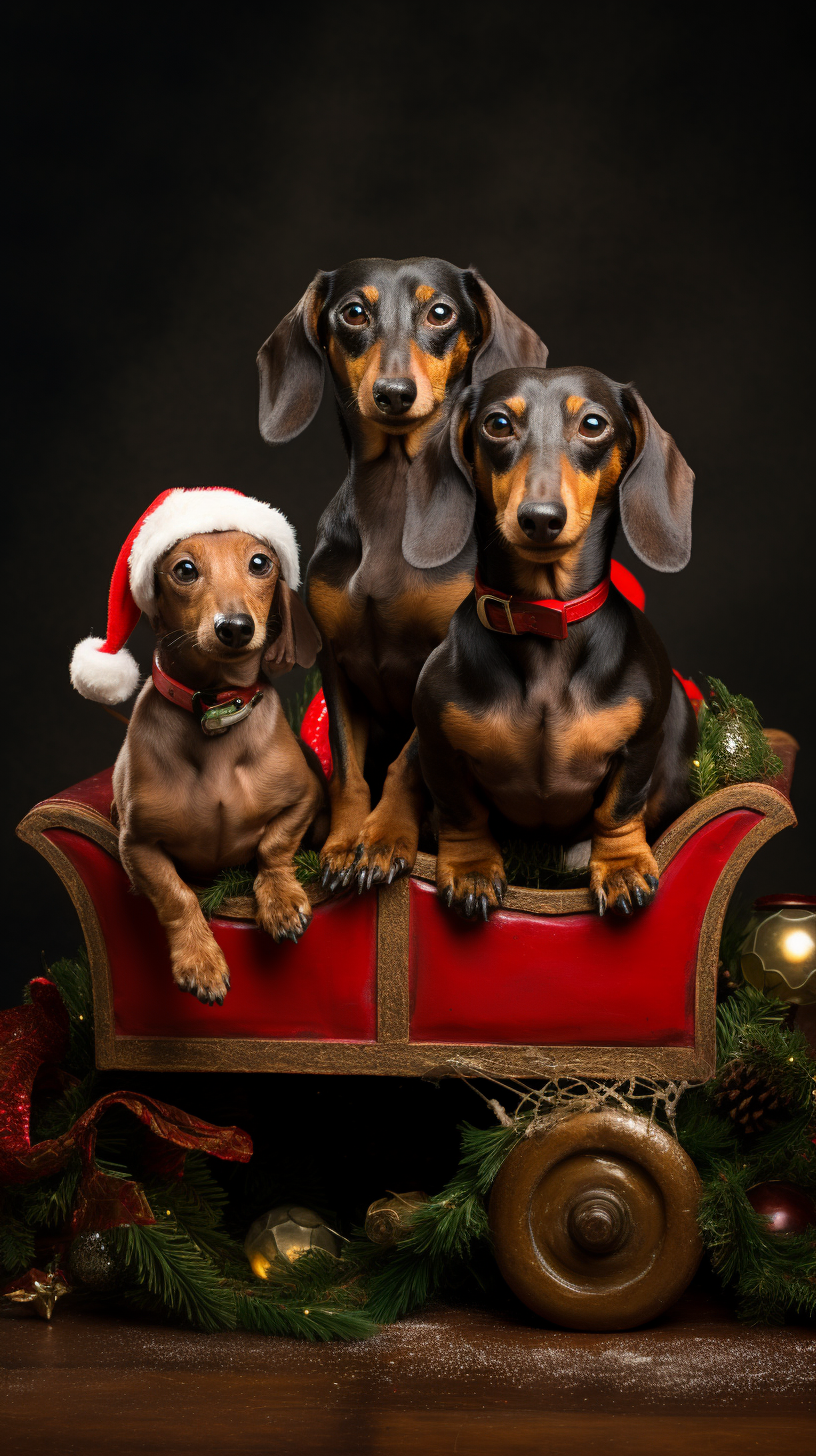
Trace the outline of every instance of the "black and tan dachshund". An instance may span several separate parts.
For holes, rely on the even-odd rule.
[[[502,855],[493,832],[498,818],[570,846],[591,838],[590,883],[597,910],[629,915],[649,903],[658,887],[658,870],[649,841],[689,804],[688,770],[696,739],[695,716],[649,621],[609,584],[610,557],[619,519],[631,547],[644,562],[662,571],[679,571],[690,556],[693,475],[669,435],[661,429],[636,391],[587,368],[510,369],[463,393],[445,442],[437,442],[439,474],[466,482],[476,495],[477,585],[454,615],[446,640],[428,659],[413,699],[422,768],[439,813],[437,888],[447,904],[484,918],[501,903],[506,883]]]
[[[364,259],[318,274],[297,306],[282,321],[260,350],[260,432],[269,443],[286,442],[310,424],[321,400],[325,361],[333,380],[350,461],[347,479],[321,518],[307,580],[307,601],[325,644],[319,660],[328,707],[333,760],[331,829],[322,853],[323,883],[333,890],[347,887],[356,876],[359,889],[406,872],[415,861],[424,797],[410,707],[418,675],[430,652],[443,640],[453,611],[472,588],[475,562],[473,490],[450,471],[438,479],[427,443],[446,429],[451,406],[464,387],[512,364],[545,365],[547,350],[535,333],[505,307],[474,269],[461,269],[436,258],[406,260]],[[371,786],[384,783],[381,798],[371,810]]]

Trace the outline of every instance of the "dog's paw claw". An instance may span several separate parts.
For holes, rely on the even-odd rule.
[[[648,873],[644,878],[652,893],[653,896],[658,889],[659,881],[657,877]]]

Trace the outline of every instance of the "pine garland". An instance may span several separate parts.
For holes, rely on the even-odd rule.
[[[744,984],[719,1005],[717,1019],[717,1074],[708,1084],[685,1094],[677,1119],[678,1137],[700,1172],[704,1186],[699,1218],[702,1237],[716,1272],[735,1297],[738,1316],[749,1321],[781,1322],[792,1315],[816,1317],[816,1229],[800,1236],[772,1236],[749,1202],[748,1191],[764,1182],[784,1181],[816,1194],[816,1110],[813,1103],[816,1063],[802,1034],[787,1025],[787,1007]],[[729,1068],[741,1057],[774,1082],[789,1099],[781,1125],[757,1135],[747,1149],[733,1124],[717,1110],[716,1097]]]

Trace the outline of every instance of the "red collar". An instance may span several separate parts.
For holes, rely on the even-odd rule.
[[[486,587],[476,570],[474,586],[478,616],[481,623],[493,631],[515,635],[532,633],[553,639],[563,640],[567,638],[569,624],[583,619],[597,611],[605,602],[609,592],[610,578],[606,577],[592,590],[570,601],[563,601],[556,599],[529,600]]]
[[[193,690],[180,683],[164,672],[159,663],[158,649],[154,656],[152,668],[152,681],[159,693],[173,704],[199,716],[202,729],[208,736],[215,736],[223,733],[236,723],[244,720],[261,699],[266,683],[257,682],[244,688],[232,688],[217,693]]]

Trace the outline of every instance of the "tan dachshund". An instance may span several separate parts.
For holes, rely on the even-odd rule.
[[[221,1003],[229,987],[229,969],[193,893],[178,870],[205,881],[226,867],[257,859],[258,871],[254,884],[257,924],[276,940],[299,938],[311,920],[310,902],[294,871],[293,857],[322,803],[322,784],[287,722],[277,692],[259,681],[269,630],[274,638],[266,654],[274,666],[312,665],[319,641],[305,609],[280,577],[279,563],[262,542],[238,531],[191,537],[175,546],[160,562],[155,618],[159,672],[206,698],[229,691],[261,699],[245,719],[213,736],[202,730],[202,715],[179,707],[157,688],[155,677],[142,688],[114,772],[114,796],[120,824],[120,858],[134,886],[149,898],[168,937],[174,980],[202,1001]]]
[[[122,862],[135,888],[151,901],[168,938],[174,981],[206,1003],[222,1002],[229,987],[229,969],[186,878],[210,880],[219,870],[257,858],[256,922],[276,940],[297,940],[311,921],[310,901],[296,876],[292,859],[324,802],[325,783],[316,757],[294,736],[269,677],[314,662],[321,641],[308,612],[290,587],[299,577],[294,533],[280,513],[235,491],[167,491],[140,521],[123,548],[112,580],[107,640],[88,639],[75,650],[71,677],[80,692],[101,702],[121,701],[134,689],[139,669],[123,645],[141,610],[149,617],[157,639],[152,675],[139,694],[112,777]],[[185,523],[202,525],[202,531],[174,541]]]

